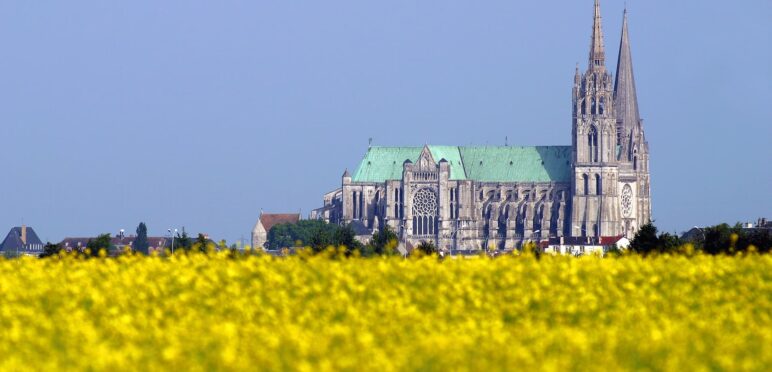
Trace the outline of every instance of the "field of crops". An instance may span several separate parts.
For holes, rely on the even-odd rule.
[[[555,257],[518,257],[457,259],[453,260],[384,258],[335,260],[321,257],[255,257],[229,259],[224,256],[189,255],[166,258],[123,257],[116,259],[34,259],[0,260],[0,370],[106,369],[119,370],[175,369],[180,370],[242,369],[301,370],[432,370],[569,369],[608,370],[625,369],[674,370],[772,370],[772,256],[724,257],[624,257],[615,259]]]

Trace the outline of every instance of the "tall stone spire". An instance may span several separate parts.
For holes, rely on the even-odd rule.
[[[602,25],[602,21],[600,13],[600,7],[599,0],[595,0],[594,7],[594,19],[590,50],[589,59],[589,69],[592,70],[602,69],[605,65],[605,55],[603,39]]]
[[[623,20],[622,32],[617,65],[616,78],[614,90],[614,107],[617,119],[617,129],[619,136],[619,144],[623,146],[623,153],[627,152],[632,132],[637,132],[638,126],[640,121],[636,90],[633,71],[632,60],[628,31],[627,12],[625,8]]]

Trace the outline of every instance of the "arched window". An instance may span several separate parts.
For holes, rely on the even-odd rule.
[[[586,103],[586,99],[582,100],[582,103],[581,112],[583,115],[586,114],[586,108],[587,104]]]
[[[595,98],[592,98],[591,103],[591,114],[596,114],[596,102]]]
[[[560,208],[560,202],[554,202],[550,216],[550,222],[549,237],[553,237],[557,236],[558,232],[558,220]]]
[[[598,136],[597,131],[594,125],[590,127],[588,135],[588,145],[590,161],[593,162],[598,162]]]
[[[633,155],[633,169],[636,170],[637,170],[637,149],[635,149]]]
[[[353,217],[354,219],[358,219],[359,218],[358,213],[358,209],[359,205],[357,197],[358,192],[354,191],[352,196],[353,200],[352,206],[353,208]]]
[[[360,219],[362,219],[363,215],[363,211],[365,207],[364,201],[363,197],[362,192],[359,192],[359,195],[358,200],[359,198],[358,217]]]
[[[509,206],[505,206],[503,210],[501,212],[498,218],[498,232],[499,236],[504,237],[506,237],[507,229],[507,223],[509,219]]]
[[[394,216],[395,218],[399,218],[399,189],[395,188],[394,191]]]
[[[541,230],[542,226],[542,222],[544,217],[544,204],[540,204],[535,214],[533,222],[533,230],[535,235],[538,236],[545,235],[547,234],[542,234]],[[539,233],[535,233],[538,229]]]
[[[374,207],[374,212],[372,213],[376,216],[378,216],[380,211],[380,204],[381,192],[380,190],[376,192]]]
[[[431,235],[435,234],[436,228],[437,202],[436,194],[430,189],[425,188],[418,191],[415,195],[413,201],[413,235]]]
[[[589,195],[589,179],[587,174],[584,174],[583,177],[583,185],[584,195]]]
[[[602,97],[600,98],[599,109],[599,114],[603,115],[605,110],[605,104],[604,97]]]
[[[596,190],[596,195],[602,195],[602,188],[601,179],[600,175],[596,174],[595,176]]]

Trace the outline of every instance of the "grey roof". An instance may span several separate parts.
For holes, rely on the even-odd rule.
[[[58,244],[64,248],[72,248],[85,247],[90,241],[96,238],[94,237],[69,237],[62,240],[62,241]],[[116,246],[127,246],[133,245],[133,242],[136,238],[136,236],[128,236],[120,237],[116,236],[111,238],[111,245]],[[165,237],[147,237],[149,246],[154,248],[166,246],[170,246],[170,242],[171,238]]]
[[[22,227],[12,227],[5,239],[0,246],[0,251],[12,252],[13,251],[30,251],[42,249],[43,243],[39,238],[34,229],[30,227],[26,227],[27,240],[27,244],[24,244],[21,239],[22,231]]]

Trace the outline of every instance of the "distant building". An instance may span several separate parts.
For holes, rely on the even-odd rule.
[[[755,228],[759,229],[763,229],[772,230],[772,221],[768,221],[767,218],[759,218],[756,224]]]
[[[772,235],[772,222],[767,219],[762,217],[763,218],[759,218],[755,224],[750,222],[742,223],[741,226],[743,229],[753,231],[765,231]],[[685,242],[691,242],[700,241],[705,239],[705,229],[708,227],[699,227],[695,226],[690,229],[682,234],[680,239]]]
[[[90,240],[97,239],[94,237],[68,237],[61,241],[59,244],[61,248],[67,251],[80,250],[84,249]],[[110,250],[116,252],[121,252],[127,247],[131,248],[136,237],[137,236],[128,236],[118,235],[111,238],[111,245]],[[149,237],[147,238],[149,246],[148,252],[151,253],[157,251],[161,252],[166,248],[171,248],[171,238],[165,237]]]
[[[38,255],[43,252],[44,244],[39,238],[35,231],[30,227],[23,225],[19,227],[13,227],[9,232],[0,246],[0,254],[7,255],[11,254],[32,255]]]
[[[680,238],[683,242],[693,242],[704,239],[704,228],[699,227],[695,226],[682,234]]]
[[[544,252],[550,253],[576,255],[595,254],[605,254],[611,247],[615,246],[620,249],[625,249],[629,248],[630,240],[622,235],[611,237],[600,237],[600,239],[585,237],[572,237],[550,238],[546,246],[542,245]]]
[[[264,248],[267,238],[268,233],[273,226],[284,223],[297,223],[301,218],[299,213],[287,214],[261,213],[260,216],[252,231],[252,247],[255,248],[259,247]]]

